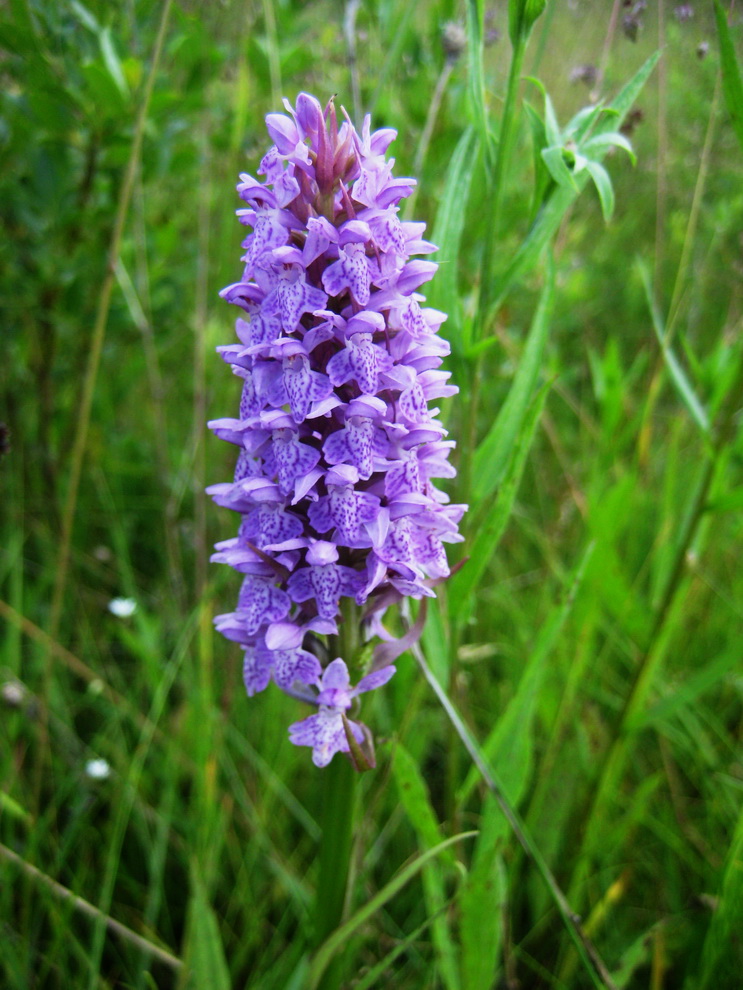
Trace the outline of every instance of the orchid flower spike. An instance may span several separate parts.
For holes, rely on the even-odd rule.
[[[372,132],[368,115],[359,134],[347,119],[339,125],[333,101],[323,110],[315,98],[302,92],[286,113],[272,113],[265,119],[272,143],[257,171],[262,180],[242,173],[237,189],[243,204],[237,216],[250,231],[243,242],[243,276],[220,293],[240,310],[234,342],[217,349],[242,384],[237,416],[212,421],[209,428],[239,449],[233,481],[208,488],[215,501],[240,515],[236,537],[218,543],[213,560],[230,565],[244,576],[235,611],[215,618],[217,629],[244,649],[244,681],[249,696],[261,691],[270,683],[317,708],[315,713],[289,727],[291,742],[312,747],[313,762],[320,767],[371,736],[367,727],[346,715],[361,694],[384,685],[394,673],[395,650],[387,641],[376,665],[351,689],[347,655],[322,666],[329,650],[317,647],[325,635],[338,644],[340,615],[363,607],[366,632],[390,639],[381,622],[385,609],[403,599],[433,597],[432,585],[449,575],[444,543],[461,541],[457,526],[467,506],[453,505],[434,482],[456,474],[448,459],[452,446],[431,402],[457,393],[440,366],[450,348],[437,332],[446,315],[427,307],[419,290],[437,271],[435,262],[412,257],[437,250],[423,238],[424,224],[400,220],[400,203],[415,187],[415,179],[394,177],[386,151],[396,134],[391,128]]]

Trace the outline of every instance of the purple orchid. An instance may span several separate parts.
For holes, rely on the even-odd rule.
[[[322,675],[317,701],[319,708],[318,713],[289,726],[290,740],[297,745],[307,745],[313,748],[313,763],[320,768],[326,766],[336,752],[349,752],[350,747],[343,721],[343,717],[357,695],[381,686],[395,674],[395,666],[389,665],[362,678],[355,688],[351,688],[347,666],[340,657],[328,665]],[[348,719],[347,723],[357,743],[361,745],[365,742],[364,726]]]
[[[351,689],[346,657],[322,666],[320,658],[328,654],[319,637],[329,636],[335,648],[346,624],[363,619],[366,635],[390,639],[381,622],[385,609],[406,597],[432,597],[432,585],[449,575],[444,544],[461,540],[457,526],[466,507],[452,504],[431,479],[454,477],[448,458],[453,446],[430,403],[457,393],[440,367],[450,348],[437,332],[446,315],[427,306],[419,288],[434,276],[436,263],[411,257],[436,250],[423,236],[425,225],[400,220],[399,203],[414,190],[415,179],[395,178],[385,152],[396,133],[389,129],[372,132],[368,115],[359,134],[347,120],[339,124],[332,101],[324,111],[314,97],[302,93],[285,114],[270,114],[265,121],[273,144],[257,169],[262,181],[242,173],[237,189],[244,204],[237,216],[251,231],[243,242],[243,278],[223,290],[222,297],[242,310],[236,324],[237,342],[217,349],[243,383],[237,417],[211,421],[214,434],[240,449],[233,481],[208,488],[216,503],[240,513],[237,537],[218,543],[212,560],[228,564],[245,575],[236,610],[216,618],[217,630],[244,647],[244,679],[249,696],[265,689],[271,680],[286,692],[318,707],[316,713],[290,727],[291,742],[312,747],[315,766],[326,766],[336,752],[371,752],[369,729],[345,716],[360,694],[384,685],[393,673],[394,644],[378,648],[370,671]]]

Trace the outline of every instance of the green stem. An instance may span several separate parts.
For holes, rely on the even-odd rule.
[[[342,923],[345,917],[346,897],[350,870],[357,799],[357,775],[346,755],[337,754],[329,766],[323,770],[323,792],[322,833],[320,851],[320,870],[314,912],[315,922],[314,945],[317,950]],[[324,990],[340,990],[345,968],[345,953],[341,951],[334,958],[325,975],[323,985]]]
[[[329,935],[339,927],[344,919],[351,862],[358,793],[358,774],[345,754],[338,753],[323,771],[323,795],[321,821],[322,827],[318,884],[316,892],[314,916],[315,920],[314,945],[315,949],[322,945]],[[338,654],[352,670],[358,647],[359,617],[358,608],[347,598],[343,604],[343,618],[336,644]],[[323,990],[339,990],[344,971],[344,953],[336,956],[324,977]]]
[[[328,767],[323,770],[323,816],[320,855],[320,872],[316,895],[315,917],[316,921],[315,942],[318,947],[342,922],[353,837],[354,814],[356,802],[355,787],[357,775],[346,756],[337,754]]]
[[[510,149],[515,118],[516,98],[526,47],[526,38],[521,36],[514,47],[510,68],[498,142],[497,154],[490,189],[490,200],[491,206],[486,229],[484,249],[480,275],[480,291],[474,337],[474,344],[482,338],[492,302],[494,288],[493,273],[493,261],[500,224],[500,216],[503,193],[503,184],[510,155]]]

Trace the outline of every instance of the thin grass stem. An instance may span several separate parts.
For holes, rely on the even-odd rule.
[[[666,327],[666,342],[670,345],[680,312],[693,246],[697,231],[709,170],[722,81],[722,73],[718,71],[715,84],[707,127],[688,220],[680,259],[669,306]],[[658,361],[662,364],[662,355]]]
[[[484,240],[484,247],[480,273],[479,295],[473,342],[477,344],[482,338],[486,329],[485,324],[490,313],[494,294],[493,263],[500,224],[504,182],[510,157],[512,138],[516,116],[516,99],[526,47],[526,39],[520,35],[513,49],[502,116],[494,168],[489,187],[489,208]]]
[[[626,764],[632,739],[631,723],[645,704],[666,649],[666,626],[670,616],[674,615],[677,600],[686,590],[685,576],[688,553],[693,545],[720,475],[719,466],[724,464],[723,452],[732,434],[735,413],[743,395],[743,375],[726,395],[713,450],[706,455],[697,483],[680,524],[668,577],[659,598],[645,648],[637,666],[617,724],[616,730],[602,761],[596,784],[584,819],[586,823],[582,848],[569,890],[569,898],[575,903],[590,864],[595,840],[594,835],[611,795],[615,793]]]
[[[657,182],[656,189],[656,215],[654,265],[654,276],[653,283],[657,295],[662,282],[667,232],[666,225],[668,190],[667,172],[668,168],[668,108],[667,59],[660,59],[658,66],[657,84],[658,88],[657,152],[656,169]],[[664,0],[657,1],[658,50],[664,50],[666,40]]]
[[[74,910],[91,918],[102,924],[112,933],[141,950],[146,958],[152,958],[177,971],[182,968],[183,963],[175,954],[146,939],[109,915],[102,912],[92,904],[59,883],[25,860],[3,844],[0,844],[0,855],[15,865],[28,877],[40,884],[57,898],[71,905]]]
[[[493,795],[527,857],[533,864],[547,887],[593,983],[600,990],[616,990],[616,986],[605,964],[581,924],[580,917],[574,912],[541,853],[518,813],[508,800],[503,789],[485,760],[473,736],[433,673],[428,666],[419,644],[414,644],[412,650],[426,679],[436,695],[489,790]]]
[[[148,110],[159,65],[173,0],[165,0],[163,7],[151,63],[135,125],[133,138],[117,208],[108,254],[108,259],[99,297],[95,322],[91,336],[89,353],[71,458],[70,475],[63,513],[49,623],[49,636],[51,641],[57,640],[67,584],[73,527],[76,515],[78,495],[101,353],[106,330],[116,272],[116,264],[119,254],[137,172]],[[52,673],[52,652],[50,648],[45,657],[42,697],[48,699]],[[46,728],[41,725],[42,744],[39,749],[36,792],[38,798],[41,782],[41,771],[48,742]]]
[[[446,89],[454,67],[454,60],[447,58],[437,80],[433,95],[432,95],[424,125],[415,153],[413,167],[413,174],[420,175],[428,152],[431,140]],[[415,203],[417,198],[418,186],[416,186],[406,203],[405,214],[408,219],[413,219]]]
[[[277,108],[281,105],[282,91],[282,82],[277,27],[274,6],[274,0],[263,0],[263,9],[267,40],[269,69],[272,103]]]

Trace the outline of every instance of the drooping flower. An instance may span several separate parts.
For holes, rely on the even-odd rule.
[[[319,682],[320,691],[317,696],[318,713],[289,726],[290,740],[298,745],[310,745],[313,749],[313,761],[318,768],[326,766],[336,752],[349,752],[350,747],[343,719],[345,712],[351,708],[354,699],[357,695],[381,686],[389,680],[395,672],[395,666],[389,665],[365,676],[355,688],[351,688],[347,666],[341,658],[337,658],[325,669]],[[360,746],[364,741],[364,727],[356,722],[348,720],[347,724],[356,741]]]
[[[265,122],[274,143],[257,169],[264,181],[242,174],[237,190],[244,204],[237,217],[252,230],[243,242],[243,278],[224,289],[221,296],[242,310],[236,324],[238,342],[217,349],[243,383],[237,417],[211,421],[214,434],[240,448],[233,481],[208,488],[216,502],[240,514],[237,536],[217,544],[214,560],[228,564],[245,575],[235,611],[216,618],[217,630],[244,647],[244,679],[249,696],[275,682],[281,689],[317,707],[316,713],[290,727],[291,742],[312,747],[314,764],[325,767],[335,753],[369,745],[370,733],[362,723],[345,717],[358,695],[383,685],[393,675],[394,646],[385,643],[370,671],[351,689],[346,656],[321,667],[320,636],[339,643],[341,616],[356,608],[368,634],[386,635],[381,620],[386,608],[407,596],[424,599],[449,572],[444,544],[461,540],[457,527],[466,506],[453,505],[433,481],[456,474],[447,459],[453,446],[429,402],[457,393],[440,366],[450,348],[437,332],[446,315],[427,307],[418,289],[436,273],[436,263],[411,257],[436,250],[423,236],[424,225],[400,219],[400,202],[413,191],[415,179],[393,177],[394,160],[384,157],[395,133],[391,128],[372,132],[368,115],[359,135],[347,119],[339,125],[332,101],[324,111],[314,97],[301,93],[294,108],[285,100],[286,114],[269,114]]]

